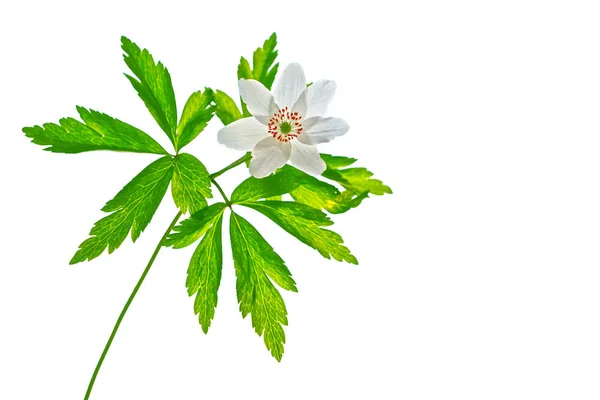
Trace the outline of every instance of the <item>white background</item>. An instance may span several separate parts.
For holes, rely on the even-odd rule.
[[[335,218],[335,227],[361,263],[359,267],[327,260],[251,210],[241,210],[285,259],[298,284],[299,294],[284,293],[290,319],[284,360],[277,364],[236,306],[234,275],[228,240],[224,239],[224,268],[216,317],[208,336],[202,333],[185,290],[186,267],[193,250],[163,250],[122,325],[98,379],[92,399],[600,399],[600,254],[600,98],[599,11],[593,1],[411,2],[374,1],[333,3],[320,0],[299,2],[145,2],[136,6],[117,2],[5,1],[0,7],[1,234],[0,266],[0,399],[82,399],[93,368],[116,318],[160,236],[176,212],[170,196],[165,198],[152,222],[134,246],[129,239],[114,254],[69,268],[68,261],[101,213],[99,208],[155,156],[102,152],[67,155],[46,152],[26,139],[20,128],[75,115],[75,104],[97,109],[144,129],[165,146],[169,143],[122,74],[126,69],[120,48],[120,35],[127,35],[169,66],[180,110],[190,93],[209,85],[236,96],[236,68],[240,55],[249,56],[273,30],[279,34],[280,62],[301,61],[309,79],[335,78],[339,90],[329,113],[350,121],[350,133],[323,147],[321,151],[356,157],[394,190],[394,195],[367,199],[360,208]],[[216,143],[217,119],[188,149],[214,171],[241,155]],[[220,179],[228,192],[248,174],[241,167]]]

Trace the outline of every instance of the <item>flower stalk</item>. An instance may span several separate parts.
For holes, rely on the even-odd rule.
[[[95,382],[104,360],[108,352],[124,318],[128,310],[156,259],[158,254],[169,234],[182,216],[182,212],[180,210],[176,215],[158,243],[147,265],[133,290],[125,304],[115,324],[96,366],[91,378],[85,395],[84,400],[89,400]],[[215,179],[217,177],[239,165],[251,159],[251,154],[248,153],[215,173],[210,175],[211,182],[215,185],[223,197],[227,205],[231,208],[231,202]]]
[[[129,308],[133,300],[136,296],[149,271],[153,264],[168,235],[178,221],[182,214],[180,210],[174,218],[162,237],[155,249],[147,265],[124,306],[117,320],[109,338],[102,353],[91,378],[85,395],[84,400],[88,400],[90,396],[96,379],[100,369],[123,319]]]

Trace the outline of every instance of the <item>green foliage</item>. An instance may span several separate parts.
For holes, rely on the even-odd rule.
[[[269,218],[289,233],[294,236],[302,242],[315,249],[324,257],[328,259],[331,257],[339,261],[345,261],[352,264],[358,264],[357,259],[351,254],[349,249],[343,245],[342,237],[338,234],[332,231],[320,227],[325,226],[329,226],[334,223],[321,211],[306,205],[296,202],[274,201],[259,201],[261,202],[247,203],[243,204],[260,212]]]
[[[346,212],[352,207],[348,199],[343,198],[339,190],[335,186],[299,171],[299,173],[304,174],[303,179],[303,184],[289,193],[296,202],[305,204],[320,210],[324,209],[333,214],[337,214]]]
[[[192,141],[202,132],[214,115],[215,107],[212,103],[214,99],[214,92],[209,88],[205,88],[204,92],[200,91],[194,92],[185,104],[183,112],[177,128],[176,148],[181,149]]]
[[[222,216],[225,207],[225,203],[219,202],[202,209],[173,228],[173,232],[168,236],[165,242],[165,246],[171,246],[176,249],[185,247],[195,242],[202,237],[210,227],[214,224],[216,220]]]
[[[391,194],[392,190],[379,180],[370,178],[374,174],[365,168],[343,168],[355,163],[357,159],[340,156],[332,156],[328,154],[320,154],[327,167],[322,176],[339,184],[346,190],[340,192],[335,186],[308,175],[303,178],[303,184],[290,193],[296,201],[318,209],[324,209],[333,214],[343,213],[360,205],[363,199],[367,198],[371,194],[378,195]]]
[[[90,237],[82,243],[70,263],[73,264],[98,257],[107,247],[110,254],[121,245],[130,230],[132,239],[135,242],[152,218],[162,199],[168,187],[173,171],[173,159],[169,156],[165,156],[150,164],[135,177],[111,200],[107,202],[101,211],[113,213],[98,221],[91,230]]]
[[[126,123],[102,113],[80,107],[76,107],[83,122],[70,118],[64,118],[59,121],[60,125],[49,123],[44,124],[43,127],[38,126],[22,128],[27,137],[31,138],[33,143],[44,146],[48,146],[44,150],[60,153],[77,153],[96,150],[106,150],[161,154],[168,154],[164,148],[144,132]]]
[[[159,154],[163,156],[146,167],[126,185],[101,210],[109,214],[97,222],[72,259],[71,264],[94,259],[107,249],[110,254],[121,245],[130,232],[134,243],[151,221],[170,184],[173,200],[179,212],[160,242],[134,292],[138,289],[162,245],[179,249],[198,242],[189,263],[186,282],[188,294],[194,297],[194,311],[204,332],[208,332],[217,306],[223,261],[222,225],[225,208],[231,208],[229,230],[239,306],[243,317],[251,315],[252,325],[274,357],[280,362],[284,351],[285,337],[283,326],[288,324],[286,307],[277,286],[297,293],[296,284],[285,263],[254,226],[232,210],[241,204],[263,214],[305,244],[315,249],[325,258],[357,264],[357,260],[343,243],[340,235],[328,229],[333,223],[322,210],[335,214],[345,212],[357,206],[370,195],[381,195],[393,192],[365,168],[351,167],[357,159],[321,154],[328,168],[319,179],[287,164],[271,176],[261,179],[250,177],[239,184],[229,198],[214,179],[244,161],[249,162],[250,157],[236,161],[211,176],[201,161],[192,155],[178,152],[206,128],[215,113],[225,126],[250,114],[243,102],[241,111],[231,97],[221,91],[208,88],[192,93],[185,105],[178,123],[174,90],[169,73],[162,63],[155,61],[149,52],[122,36],[124,59],[132,74],[127,77],[156,121],[173,145],[175,155],[171,155],[149,135],[126,123],[99,112],[78,107],[80,120],[65,118],[53,123],[23,128],[25,135],[50,152],[75,153],[97,150]],[[242,56],[238,69],[238,78],[255,79],[271,89],[278,70],[277,55],[277,39],[274,33],[253,54],[252,63]],[[209,205],[207,199],[212,197],[211,184],[216,185],[225,201]],[[180,215],[190,212],[190,216],[176,225]],[[289,194],[295,201],[282,201]]]
[[[161,62],[155,63],[153,58],[147,49],[142,50],[134,43],[124,36],[121,39],[125,62],[135,77],[125,74],[140,97],[160,127],[167,135],[172,143],[176,148],[177,111],[175,97],[170,75],[168,71]]]
[[[392,189],[385,185],[379,180],[370,178],[374,174],[365,168],[352,168],[340,169],[354,163],[357,159],[337,156],[333,156],[326,154],[321,154],[322,159],[326,162],[327,168],[323,176],[339,183],[346,189],[351,191],[358,195],[365,194],[383,195],[384,194],[392,194]]]
[[[277,56],[278,52],[275,48],[277,44],[277,38],[275,32],[264,42],[263,46],[256,49],[253,54],[252,67],[246,58],[241,57],[238,67],[238,79],[255,79],[262,83],[266,88],[270,90],[272,86],[278,70],[279,63],[274,63]],[[242,108],[244,117],[250,115],[242,99]]]
[[[210,188],[211,184],[209,174],[204,165],[195,157],[189,154],[183,153],[177,156],[174,160],[174,167],[172,185],[172,194],[175,203],[180,209],[184,213],[189,210],[192,214],[207,206],[206,198],[212,197]]]
[[[248,178],[235,188],[231,196],[232,203],[240,203],[277,196],[289,193],[302,184],[302,179],[304,175],[308,176],[295,168],[286,165],[274,174],[268,177],[259,179],[254,177]]]
[[[272,280],[286,290],[297,291],[295,284],[284,262],[253,226],[242,217],[232,212],[230,222],[230,232],[232,252],[237,280],[236,284],[237,296],[241,312],[244,318],[251,313],[252,324],[257,334],[262,335],[266,346],[275,358],[280,361],[284,351],[285,335],[282,325],[287,325],[287,311],[282,297],[271,281]]]
[[[328,169],[337,169],[345,167],[351,165],[357,161],[357,159],[348,157],[340,156],[335,156],[323,153],[321,153],[320,156],[325,162]]]
[[[187,274],[186,286],[190,296],[196,295],[194,303],[194,311],[198,316],[203,332],[207,333],[214,315],[217,304],[218,298],[217,294],[220,283],[223,259],[222,254],[222,211],[209,228],[196,249],[190,261]]]
[[[217,90],[214,97],[214,101],[216,105],[216,109],[215,112],[217,116],[221,121],[223,125],[227,125],[233,122],[242,118],[242,114],[232,98],[225,93],[219,90]]]
[[[238,67],[238,79],[254,79],[260,81],[267,89],[271,89],[273,83],[278,70],[279,63],[273,64],[279,52],[275,48],[277,44],[276,33],[273,33],[264,43],[262,47],[257,48],[253,54],[253,63],[252,68],[246,58],[241,57],[239,66]]]

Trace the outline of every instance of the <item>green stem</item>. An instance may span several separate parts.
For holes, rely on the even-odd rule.
[[[231,203],[232,204],[226,195],[221,187],[216,181],[214,178],[211,178],[212,183],[216,186],[226,203],[228,207],[232,208],[231,207]]]
[[[251,153],[248,152],[243,156],[237,160],[220,170],[210,175],[211,180],[221,175],[227,171],[251,159]]]
[[[114,338],[127,311],[155,260],[166,238],[173,228],[183,213],[180,210],[175,217],[162,237],[137,283],[120,314],[97,364],[87,389],[84,400],[88,400],[95,382],[97,376]]]
[[[122,321],[138,291],[145,279],[159,252],[165,240],[183,213],[179,211],[162,237],[137,283],[122,310],[117,320],[98,362],[92,376],[85,395],[84,400],[88,400],[100,369],[113,341]],[[231,208],[231,203],[218,183],[214,179],[229,170],[251,159],[251,153],[246,153],[245,155],[222,169],[210,175],[211,181],[217,188],[223,197],[227,205]],[[179,154],[177,150],[175,157]]]

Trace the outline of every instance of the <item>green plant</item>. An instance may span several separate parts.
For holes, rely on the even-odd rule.
[[[130,233],[134,243],[148,225],[170,186],[173,200],[178,210],[155,250],[120,315],[99,360],[88,387],[85,399],[89,397],[99,370],[126,313],[162,247],[182,248],[199,242],[189,264],[186,285],[190,296],[195,296],[194,308],[204,333],[208,332],[215,311],[223,261],[222,246],[222,223],[226,209],[230,210],[229,232],[237,281],[237,296],[243,318],[251,314],[252,325],[274,357],[279,361],[283,355],[285,339],[283,325],[287,325],[287,311],[282,298],[274,283],[286,290],[298,291],[285,263],[253,225],[234,211],[240,205],[262,213],[283,229],[327,258],[358,264],[357,260],[343,244],[341,236],[326,228],[333,224],[326,212],[332,214],[343,213],[359,205],[370,194],[381,195],[392,191],[364,168],[351,167],[357,159],[318,153],[315,145],[346,133],[348,126],[342,120],[322,117],[335,90],[335,83],[325,80],[306,85],[301,67],[294,63],[283,72],[282,83],[270,94],[278,70],[275,33],[253,55],[251,63],[242,57],[238,69],[242,101],[240,110],[233,99],[222,91],[206,88],[191,94],[179,118],[170,74],[163,64],[155,62],[150,53],[123,36],[122,41],[125,61],[132,74],[126,76],[172,145],[173,155],[147,134],[129,124],[99,112],[77,107],[80,119],[63,118],[59,122],[24,128],[25,135],[49,151],[60,153],[77,153],[100,150],[157,154],[161,156],[145,168],[108,202],[102,210],[109,214],[96,223],[71,260],[71,264],[94,259],[106,250],[112,254]],[[212,175],[195,156],[180,151],[204,130],[215,114],[225,126],[219,132],[219,141],[230,147],[249,152]],[[252,175],[238,185],[229,198],[218,184],[217,178],[233,168],[246,163]],[[223,200],[209,205],[213,186],[217,188]],[[288,102],[290,106],[276,105],[274,101]],[[296,82],[295,88],[285,83],[287,79]],[[185,213],[189,218],[178,222]],[[288,159],[297,166],[287,165]]]

